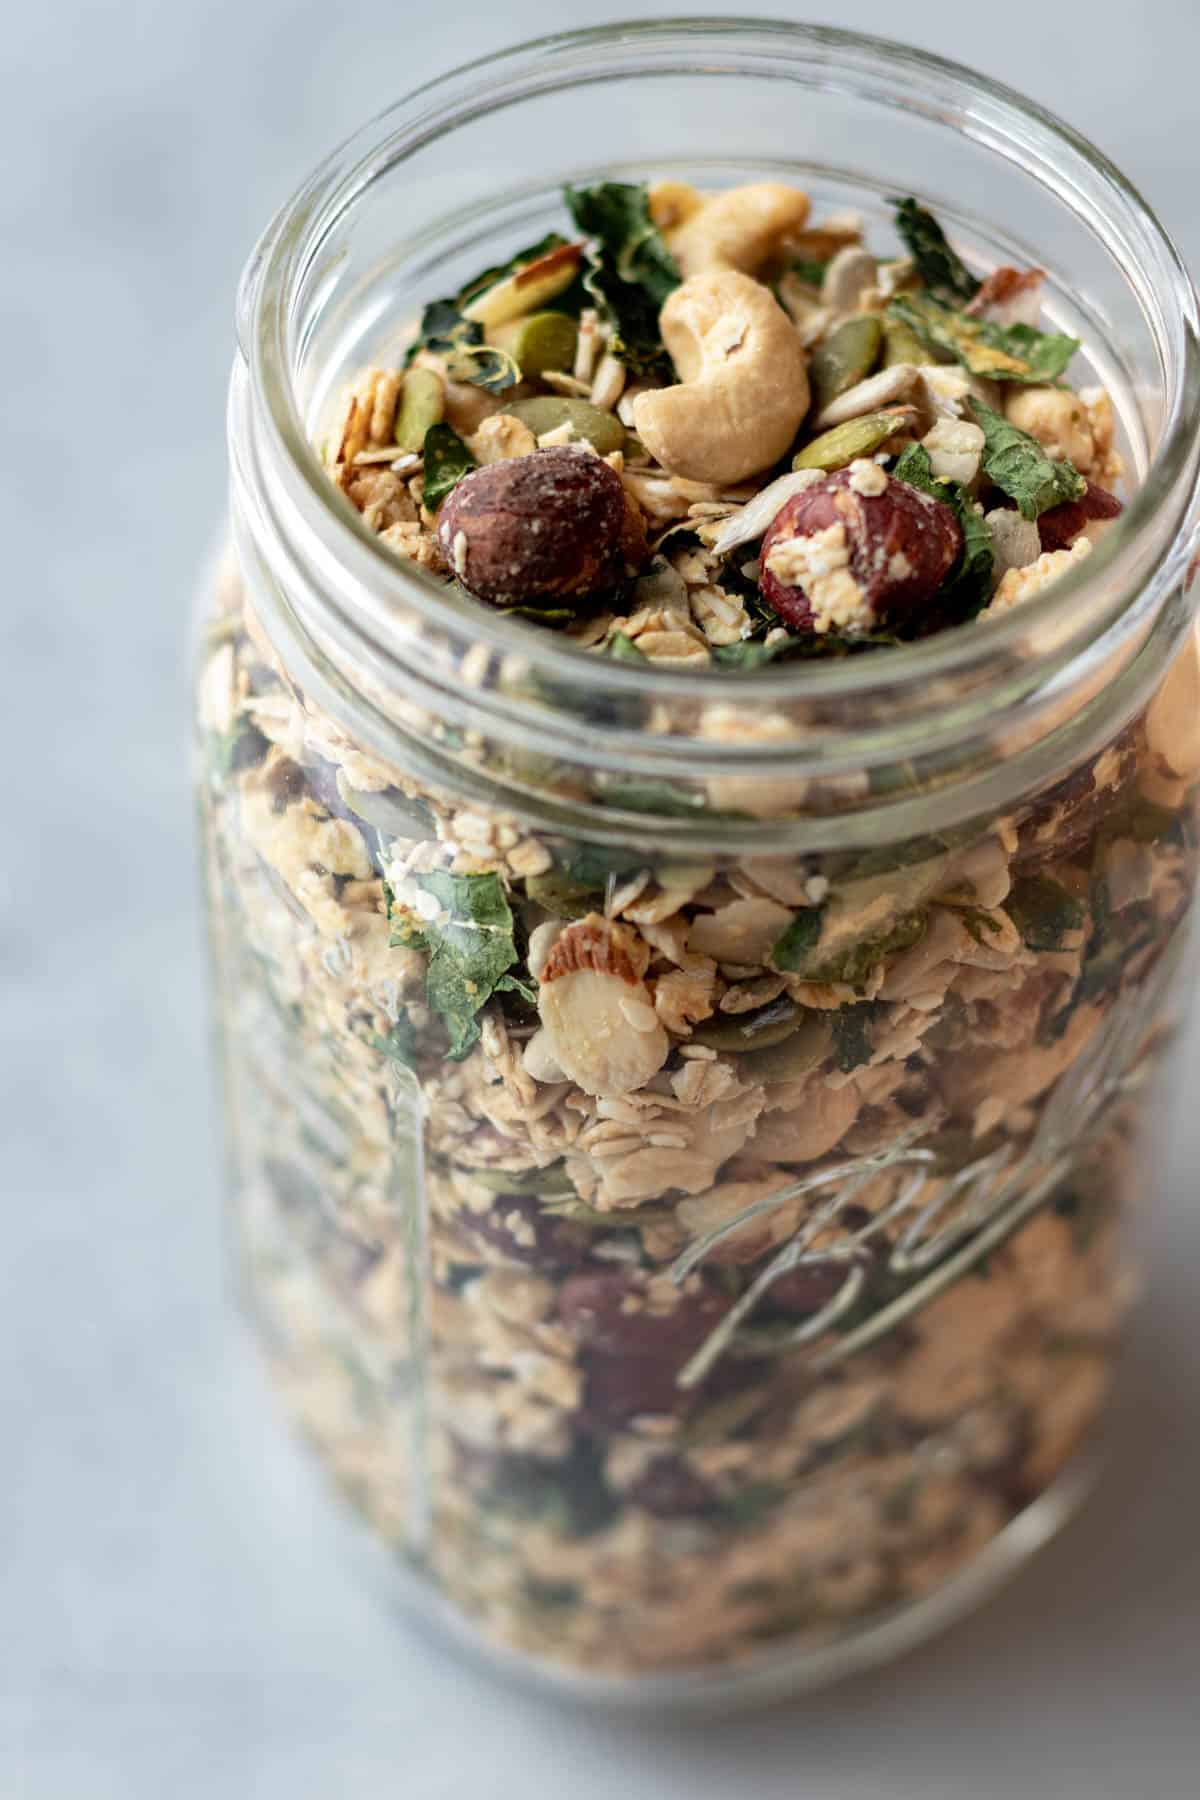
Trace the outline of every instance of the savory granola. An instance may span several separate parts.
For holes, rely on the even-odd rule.
[[[880,260],[863,246],[860,222],[846,215],[811,224],[807,195],[773,182],[706,197],[680,184],[606,184],[565,194],[580,239],[550,235],[425,311],[402,368],[363,371],[325,448],[332,481],[392,549],[491,606],[532,620],[595,653],[680,667],[756,668],[769,661],[874,648],[1001,612],[1069,568],[1121,511],[1113,404],[1100,386],[1075,392],[1063,381],[1079,340],[1040,328],[1043,271],[1000,268],[981,280],[968,270],[930,214],[910,198],[895,204],[906,255]]]
[[[1031,799],[975,826],[855,854],[731,856],[719,844],[694,859],[549,828],[528,809],[473,806],[445,785],[378,759],[305,693],[261,626],[250,585],[231,567],[222,578],[199,691],[213,908],[226,1018],[243,1235],[258,1309],[296,1414],[375,1528],[498,1643],[577,1667],[621,1671],[727,1662],[846,1629],[937,1590],[1055,1482],[1101,1412],[1130,1289],[1120,1231],[1139,1189],[1140,1086],[1160,1048],[1197,876],[1200,653],[1193,638],[1145,713]],[[596,655],[698,670],[867,652],[1008,611],[1077,563],[1120,508],[1112,406],[1102,391],[1062,385],[1076,341],[1040,327],[1040,271],[971,273],[916,201],[897,203],[905,256],[878,259],[849,215],[811,223],[805,195],[773,182],[706,197],[681,184],[568,192],[578,240],[553,235],[426,311],[404,367],[364,372],[325,447],[333,483],[396,554]],[[707,789],[714,810],[762,820],[804,810],[802,781],[727,776]],[[773,717],[709,704],[694,729],[715,742],[775,733]]]

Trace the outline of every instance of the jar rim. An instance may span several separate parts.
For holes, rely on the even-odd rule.
[[[863,694],[917,698],[950,681],[985,690],[996,676],[1011,701],[1013,669],[1030,664],[1030,642],[1037,642],[1037,677],[1044,685],[1107,655],[1112,640],[1145,606],[1147,591],[1162,596],[1191,554],[1181,529],[1194,505],[1200,452],[1193,423],[1200,409],[1200,318],[1195,291],[1176,247],[1138,190],[1093,144],[1042,106],[960,64],[888,39],[835,28],[751,17],[715,16],[618,22],[543,36],[469,62],[414,89],[370,121],[321,164],[270,223],[247,265],[239,293],[238,319],[252,414],[273,478],[319,554],[323,572],[342,583],[341,618],[374,649],[404,666],[404,635],[395,624],[405,613],[433,631],[459,629],[498,656],[536,657],[538,670],[570,693],[602,689],[616,699],[763,706],[791,701],[848,702]],[[308,436],[292,377],[291,300],[329,231],[371,184],[417,148],[488,112],[544,90],[548,82],[577,85],[627,74],[596,57],[633,45],[656,74],[700,72],[707,44],[712,74],[748,69],[794,80],[815,64],[865,76],[882,68],[936,85],[940,120],[956,99],[973,136],[1012,161],[1040,133],[1043,165],[1032,172],[1079,214],[1086,207],[1066,172],[1051,184],[1052,157],[1085,163],[1115,204],[1100,222],[1108,252],[1121,253],[1121,225],[1139,235],[1136,276],[1161,310],[1175,350],[1160,437],[1141,482],[1113,527],[1081,565],[1007,614],[868,657],[772,665],[751,671],[661,669],[587,655],[536,625],[494,613],[394,555],[335,492]],[[477,696],[479,708],[518,725],[521,707],[493,692]],[[769,746],[737,745],[742,763],[773,760]],[[679,752],[695,741],[672,739]]]

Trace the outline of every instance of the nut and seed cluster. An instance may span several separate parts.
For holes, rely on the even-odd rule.
[[[1105,390],[1065,385],[1078,340],[1040,328],[1043,271],[1001,267],[982,279],[970,272],[931,215],[911,199],[895,203],[903,254],[881,259],[864,246],[862,221],[847,214],[813,222],[805,193],[770,181],[707,196],[678,183],[604,185],[565,196],[579,239],[553,234],[426,311],[401,368],[363,371],[325,445],[334,484],[401,556],[453,581],[482,603],[542,624],[591,651],[675,667],[749,669],[770,661],[889,645],[1008,610],[1075,566],[1121,510],[1113,407]]]
[[[1200,645],[1191,639],[1148,710],[1018,808],[966,828],[853,853],[743,855],[670,856],[646,833],[565,836],[519,810],[484,809],[358,744],[292,679],[234,566],[219,580],[199,693],[210,882],[236,1131],[240,1224],[255,1305],[290,1404],[346,1493],[386,1540],[497,1646],[581,1670],[629,1673],[740,1661],[860,1628],[949,1584],[1066,1470],[1102,1409],[1130,1291],[1121,1228],[1139,1189],[1141,1087],[1162,1048],[1197,877]],[[552,236],[427,310],[403,367],[363,373],[325,445],[332,481],[399,556],[596,654],[746,672],[768,661],[870,650],[1009,610],[1074,566],[1120,510],[1111,405],[1061,383],[1076,342],[1041,328],[1039,271],[970,272],[915,201],[896,207],[904,255],[876,257],[849,216],[813,222],[805,194],[772,182],[707,197],[674,183],[569,192],[575,238]],[[748,795],[731,782],[720,807],[761,819],[797,810],[786,779]]]

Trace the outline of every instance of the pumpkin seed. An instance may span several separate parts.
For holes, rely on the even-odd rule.
[[[832,1033],[828,1022],[823,1016],[810,1013],[790,1036],[776,1044],[757,1049],[747,1056],[742,1066],[754,1079],[769,1084],[800,1078],[818,1068],[826,1059],[832,1047]]]
[[[587,441],[601,456],[623,449],[626,439],[625,429],[613,414],[605,411],[580,398],[568,396],[547,395],[516,401],[507,408],[508,414],[519,419],[538,437],[567,423],[575,437]]]
[[[936,364],[937,360],[911,327],[902,320],[885,315],[883,320],[884,348],[882,366],[888,368],[903,364],[926,366]]]
[[[768,1048],[791,1036],[803,1021],[805,1011],[784,995],[751,1013],[720,1015],[701,1024],[693,1033],[691,1041],[719,1051],[739,1054]]]
[[[548,370],[557,371],[570,370],[574,361],[578,331],[575,321],[565,314],[552,311],[541,311],[493,334],[496,342],[512,354],[524,378],[536,377]]]
[[[570,1199],[575,1197],[575,1188],[564,1172],[561,1162],[545,1168],[520,1171],[460,1168],[459,1172],[475,1183],[499,1194],[535,1194],[548,1198]]]
[[[818,414],[834,400],[866,378],[875,366],[883,341],[883,327],[878,315],[862,314],[845,320],[813,352],[809,372],[813,395],[813,411]]]
[[[806,445],[793,457],[792,470],[814,469],[829,472],[842,468],[857,459],[871,455],[916,415],[911,408],[896,408],[871,413],[828,430]]]
[[[416,454],[423,449],[426,431],[443,420],[445,395],[442,380],[434,370],[415,365],[405,373],[394,432],[395,440],[400,450]]]
[[[562,871],[551,869],[541,874],[528,876],[525,883],[526,896],[557,918],[572,920],[584,917],[594,909],[600,896],[596,888],[573,880]]]

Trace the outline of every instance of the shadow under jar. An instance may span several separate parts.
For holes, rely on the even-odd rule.
[[[1130,1294],[1126,1216],[1156,1185],[1147,1091],[1187,988],[1186,944],[1197,865],[1198,653],[1188,588],[1197,462],[1195,298],[1171,248],[1140,200],[1097,153],[1033,107],[957,68],[891,45],[826,31],[711,20],[602,30],[545,41],[451,75],[399,104],[323,167],[265,234],[244,281],[231,401],[232,545],[208,589],[200,636],[199,761],[238,1233],[248,1295],[287,1405],[430,1615],[512,1665],[582,1692],[660,1702],[797,1687],[893,1652],[980,1597],[1064,1517],[1109,1388]],[[870,656],[729,675],[597,661],[519,619],[500,617],[395,558],[336,495],[309,444],[334,390],[406,342],[421,304],[559,222],[559,184],[614,173],[724,186],[770,173],[886,229],[886,191],[920,193],[986,265],[1043,265],[1051,318],[1080,336],[1117,409],[1132,491],[1124,516],[1080,571],[999,619]],[[554,957],[560,1060],[526,1054],[545,1017]],[[597,1077],[571,1049],[607,1041],[617,1068]],[[812,951],[782,975],[771,954],[787,930]],[[830,977],[830,952],[874,946],[852,977]],[[426,926],[396,926],[401,885]]]

